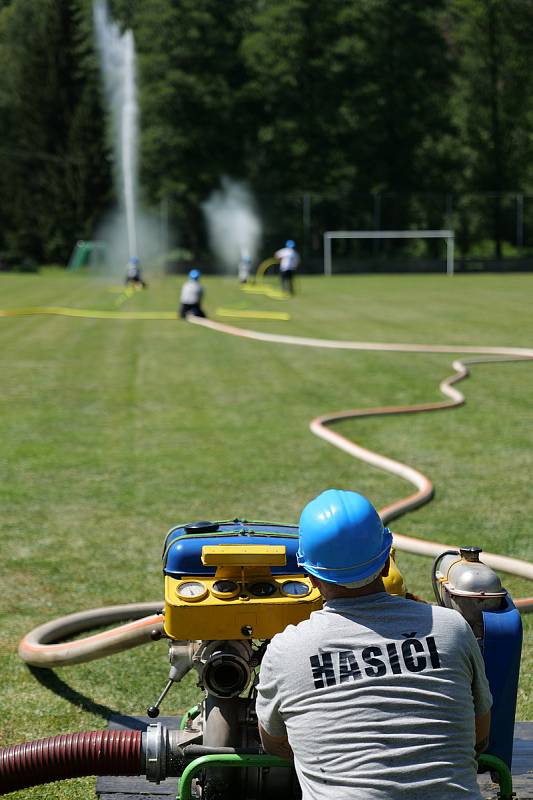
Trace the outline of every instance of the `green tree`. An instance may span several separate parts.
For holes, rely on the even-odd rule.
[[[240,95],[244,77],[239,47],[251,8],[251,0],[179,0],[145,0],[134,25],[139,55],[139,70],[141,86],[141,181],[151,203],[167,196],[173,200],[173,208],[181,219],[186,243],[197,251],[201,245],[203,223],[199,205],[219,183],[220,176],[226,174],[237,177],[245,173],[243,142],[246,134],[241,113]]]
[[[3,252],[5,248],[6,232],[10,223],[8,216],[7,204],[5,200],[8,186],[6,181],[5,168],[7,160],[7,153],[5,149],[5,144],[9,139],[9,133],[11,129],[11,118],[8,98],[5,87],[0,77],[0,269],[5,256]],[[7,5],[3,2],[0,11],[0,76],[5,75],[8,65],[5,43],[5,29],[7,25],[8,15]],[[1,147],[4,142],[4,149]]]
[[[367,0],[350,10],[351,24],[357,31],[357,38],[351,48],[352,68],[358,72],[358,81],[349,97],[359,117],[358,138],[352,141],[351,157],[360,161],[361,180],[365,188],[373,191],[381,189],[406,192],[427,190],[443,177],[442,157],[446,158],[445,137],[451,133],[449,102],[451,91],[449,51],[442,24],[446,0],[431,0],[421,3],[416,0]]]
[[[0,58],[9,64],[9,70],[3,70],[0,79],[0,117],[9,128],[3,132],[0,154],[3,190],[2,215],[5,219],[5,247],[14,253],[39,260],[65,262],[76,239],[90,235],[93,222],[101,209],[109,188],[109,170],[102,139],[102,120],[97,79],[92,60],[92,34],[79,2],[75,0],[43,0],[38,4],[28,0],[14,0],[0,31]]]
[[[492,203],[492,235],[495,257],[501,258],[503,240],[513,235],[504,226],[502,192],[530,191],[533,184],[533,77],[531,50],[533,35],[533,6],[520,0],[455,0],[452,4],[452,20],[455,46],[459,65],[454,98],[456,118],[464,151],[465,168],[461,185],[463,191],[495,194],[486,200]],[[477,236],[486,236],[487,227],[479,226]],[[469,207],[470,216],[474,218],[475,208]]]
[[[249,165],[256,184],[270,191],[310,191],[343,193],[349,189],[357,173],[357,165],[349,163],[338,139],[344,125],[353,123],[353,113],[341,108],[343,95],[352,79],[348,74],[347,62],[343,39],[356,34],[350,19],[343,20],[343,10],[347,5],[341,0],[332,0],[326,6],[319,0],[271,0],[260,4],[251,29],[244,39],[242,51],[250,76],[246,88],[246,97],[254,112],[255,124],[252,131],[255,137],[249,145]],[[339,22],[346,22],[346,28],[341,31]]]
[[[254,160],[249,163],[257,185],[289,193],[311,192],[326,198],[321,207],[322,224],[368,227],[374,223],[374,210],[369,200],[369,192],[421,192],[438,185],[443,191],[450,160],[452,130],[449,107],[451,63],[441,21],[446,0],[366,0],[357,4],[334,0],[325,5],[319,0],[270,0],[262,3],[254,19],[254,28],[244,39],[243,52],[251,77],[246,89],[256,105],[256,135]],[[410,200],[401,200],[381,223],[382,227],[407,226],[411,213]]]

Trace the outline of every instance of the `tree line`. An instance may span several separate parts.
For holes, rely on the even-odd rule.
[[[141,114],[140,179],[145,205],[156,208],[168,201],[183,244],[199,255],[206,247],[201,205],[224,176],[247,181],[266,213],[269,227],[281,231],[297,206],[294,198],[311,197],[317,210],[317,235],[323,227],[372,227],[376,215],[360,198],[396,196],[384,228],[427,226],[431,196],[454,197],[453,213],[467,197],[489,198],[489,216],[473,203],[459,219],[461,242],[466,252],[479,240],[490,238],[496,257],[515,232],[506,219],[503,193],[533,194],[533,4],[523,0],[231,0],[111,0],[111,16],[135,32]],[[91,237],[98,219],[114,204],[112,146],[95,51],[91,0],[0,0],[0,258],[65,263],[75,241]]]

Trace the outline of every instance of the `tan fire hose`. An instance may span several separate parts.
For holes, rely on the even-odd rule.
[[[431,353],[467,353],[496,357],[488,359],[455,360],[452,365],[455,372],[440,383],[439,389],[448,399],[440,402],[369,409],[355,409],[322,415],[310,421],[310,429],[316,435],[352,456],[406,480],[414,485],[417,491],[378,510],[385,524],[394,519],[430,501],[433,495],[433,486],[428,477],[412,467],[360,446],[334,431],[327,426],[346,419],[383,415],[416,413],[454,408],[465,403],[464,395],[452,386],[469,375],[467,364],[491,363],[505,361],[533,360],[533,349],[514,347],[494,347],[382,343],[374,343],[319,339],[266,333],[242,329],[205,319],[192,318],[191,322],[227,334],[273,343],[322,348],[370,351],[381,351]],[[449,549],[458,549],[454,545],[425,541],[394,532],[394,544],[400,550],[416,554],[434,557]],[[483,559],[490,567],[533,581],[533,564],[522,560],[483,551]],[[516,606],[523,612],[533,611],[533,597],[514,600]]]
[[[438,388],[447,399],[439,402],[368,409],[355,409],[322,415],[310,421],[310,429],[316,435],[352,456],[406,480],[416,487],[416,492],[386,506],[379,511],[384,524],[430,501],[433,495],[433,485],[427,477],[412,467],[360,446],[329,428],[334,423],[348,419],[382,415],[419,413],[454,408],[465,403],[464,396],[452,385],[469,376],[467,365],[533,359],[533,349],[514,347],[494,347],[376,343],[320,339],[256,332],[197,317],[189,317],[189,322],[223,333],[255,340],[288,345],[335,349],[430,353],[466,353],[498,357],[489,359],[454,360],[454,374],[443,380]],[[89,661],[145,643],[159,636],[162,630],[161,601],[88,610],[57,619],[38,627],[24,637],[19,646],[19,655],[27,664],[50,668]],[[426,556],[437,556],[446,550],[457,549],[454,545],[425,541],[394,532],[394,544],[400,550]],[[533,580],[533,564],[520,560],[483,551],[483,560],[494,569]],[[123,620],[135,620],[117,628],[70,642],[56,643],[68,636]],[[523,613],[533,610],[533,597],[514,600],[515,604]]]

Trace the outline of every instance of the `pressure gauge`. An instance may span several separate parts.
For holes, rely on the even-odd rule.
[[[221,579],[214,582],[211,588],[212,595],[222,599],[231,599],[239,593],[240,587],[234,580]]]
[[[250,593],[255,596],[260,597],[266,597],[270,596],[276,592],[276,587],[272,582],[261,581],[253,584],[248,587]]]
[[[207,597],[208,591],[205,585],[199,581],[183,581],[177,586],[176,591],[177,595],[183,600],[189,602],[197,602]]]
[[[297,580],[288,580],[283,583],[281,587],[281,592],[285,595],[295,597],[302,597],[309,594],[310,590],[309,586],[305,582]]]

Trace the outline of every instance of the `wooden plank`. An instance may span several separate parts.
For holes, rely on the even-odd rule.
[[[121,777],[111,776],[101,776],[97,778],[96,792],[100,800],[161,800],[166,797],[176,798],[178,782],[177,778],[167,779],[158,785],[147,781],[144,776]],[[515,737],[513,747],[513,763],[512,767],[513,787],[516,796],[515,800],[533,800],[533,722],[516,722],[515,727]],[[110,719],[109,728],[122,729],[132,728],[144,730],[152,720],[143,716],[123,716]],[[478,782],[484,800],[496,800],[499,786],[491,781],[490,774],[478,775]],[[179,728],[180,717],[161,717],[157,720],[171,729]]]

